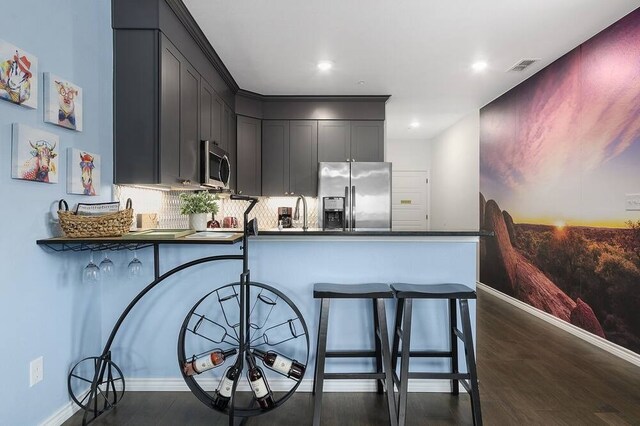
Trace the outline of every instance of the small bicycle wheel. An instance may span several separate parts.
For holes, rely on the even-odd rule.
[[[125,390],[125,381],[122,372],[118,366],[109,359],[100,357],[87,357],[74,365],[68,376],[68,391],[70,396],[75,403],[85,411],[93,410],[102,411],[114,407],[123,397]],[[91,392],[92,385],[95,379],[96,383],[95,391]]]
[[[226,406],[222,408],[216,402],[216,391],[228,367],[235,363],[237,355],[231,355],[223,363],[199,374],[188,375],[183,368],[186,364],[216,351],[226,351],[239,348],[240,306],[240,283],[232,283],[218,288],[207,294],[198,301],[186,316],[179,333],[178,344],[178,362],[186,384],[198,399],[210,408],[225,413],[230,413],[230,407]],[[279,290],[262,283],[250,282],[248,286],[248,300],[249,322],[247,326],[248,342],[251,350],[257,349],[263,352],[272,351],[288,360],[295,362],[302,372],[306,371],[309,355],[309,336],[306,324],[298,308]],[[262,369],[266,380],[273,392],[274,405],[269,409],[257,408],[250,392],[250,387],[246,376],[247,370],[246,361],[239,375],[237,389],[243,395],[239,398],[235,398],[233,416],[246,417],[258,415],[282,405],[295,391],[300,384],[302,377],[295,378],[271,368],[256,357],[256,362]]]

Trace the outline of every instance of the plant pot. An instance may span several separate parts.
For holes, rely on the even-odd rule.
[[[197,213],[189,215],[189,227],[197,231],[202,231],[206,230],[207,223],[209,215],[208,213]]]

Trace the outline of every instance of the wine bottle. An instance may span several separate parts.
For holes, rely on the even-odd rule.
[[[263,364],[268,368],[287,376],[299,380],[301,380],[305,372],[305,366],[296,360],[293,360],[286,357],[273,351],[264,352],[258,349],[253,349],[253,352],[258,358],[262,359]]]
[[[252,355],[248,355],[247,357],[249,368],[247,375],[255,399],[261,408],[266,409],[271,408],[275,406],[272,393],[261,368],[256,365]]]
[[[198,358],[192,361],[185,362],[183,366],[183,371],[185,375],[190,376],[204,372],[220,365],[224,362],[226,358],[237,353],[237,349],[234,348],[229,350],[223,351],[218,349],[204,356]]]
[[[234,382],[236,381],[239,375],[240,371],[237,365],[233,365],[226,370],[224,375],[219,384],[216,393],[217,393],[216,398],[214,402],[215,406],[220,409],[225,409],[229,402],[231,397],[231,394]]]

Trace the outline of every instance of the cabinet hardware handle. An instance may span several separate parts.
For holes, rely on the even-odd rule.
[[[242,191],[238,191],[238,194],[242,194],[244,192]]]
[[[348,158],[345,160],[348,162],[352,161]]]
[[[289,193],[287,192],[285,192],[285,195],[289,195]]]

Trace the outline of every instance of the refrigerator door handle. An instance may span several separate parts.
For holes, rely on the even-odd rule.
[[[345,215],[344,222],[345,220],[344,226],[346,230],[351,230],[351,203],[349,193],[349,187],[345,186]]]
[[[356,187],[352,185],[351,194],[351,201],[352,209],[351,207],[352,225],[352,230],[355,231],[356,229],[356,210],[355,212],[356,206]]]

